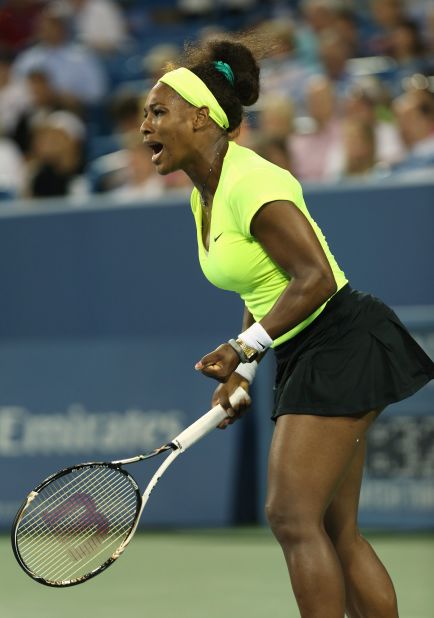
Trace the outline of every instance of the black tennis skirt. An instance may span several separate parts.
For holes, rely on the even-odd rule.
[[[330,300],[321,314],[308,326],[293,338],[274,348],[277,361],[273,418],[286,414],[310,414],[326,416],[352,416],[375,409],[381,409],[389,404],[403,399],[413,394],[434,377],[434,364],[410,334],[393,311],[380,300],[368,294],[362,293],[346,285]]]

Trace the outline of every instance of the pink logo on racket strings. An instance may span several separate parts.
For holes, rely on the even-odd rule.
[[[60,540],[66,543],[72,539],[76,539],[77,533],[82,533],[85,537],[83,541],[66,549],[71,558],[77,562],[87,558],[98,551],[101,544],[107,536],[110,527],[108,519],[101,513],[97,509],[95,502],[91,496],[82,492],[77,492],[53,510],[44,512],[41,517],[45,523]],[[93,529],[91,535],[85,534]]]
[[[89,531],[90,528],[94,528],[99,535],[106,536],[110,528],[108,519],[102,513],[98,511],[95,502],[91,496],[83,492],[77,492],[64,501],[61,505],[50,511],[43,513],[41,517],[47,526],[51,528],[53,533],[60,535],[77,534],[75,533]],[[74,514],[78,515],[74,518]]]

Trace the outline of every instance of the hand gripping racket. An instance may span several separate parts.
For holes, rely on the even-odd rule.
[[[62,470],[50,476],[30,492],[17,514],[12,529],[12,546],[17,561],[27,574],[39,583],[55,587],[65,587],[82,583],[102,572],[121,555],[133,537],[143,510],[153,489],[172,462],[192,445],[218,426],[228,416],[222,406],[217,405],[182,432],[170,442],[149,453],[118,461],[82,463]],[[155,472],[142,495],[135,480],[122,466],[154,457],[167,451],[171,452]],[[240,386],[229,399],[234,407],[244,400],[250,401],[247,393]]]

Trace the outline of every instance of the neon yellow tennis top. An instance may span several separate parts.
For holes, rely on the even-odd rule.
[[[250,227],[253,216],[266,203],[278,200],[291,201],[302,211],[312,226],[324,250],[334,275],[338,291],[347,283],[347,279],[335,260],[319,227],[311,217],[304,202],[301,185],[289,172],[267,161],[251,150],[230,142],[224,161],[218,186],[213,199],[209,248],[207,253],[202,240],[202,215],[199,191],[194,187],[191,197],[191,205],[196,224],[199,260],[206,278],[217,287],[238,293],[256,321],[261,320],[270,310],[291,280],[290,276],[274,263],[251,233]],[[273,346],[278,345],[291,338],[303,329],[317,317],[325,307],[325,302],[321,307],[292,329],[275,340]]]

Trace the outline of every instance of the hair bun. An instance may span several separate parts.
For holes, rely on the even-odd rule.
[[[234,83],[233,85],[234,93],[240,101],[243,106],[249,106],[253,104],[257,101],[259,94],[259,67],[250,49],[244,44],[235,41],[218,39],[207,42],[211,61],[221,61],[227,63],[230,67],[234,75]]]
[[[242,39],[238,37],[213,38],[199,44],[187,43],[184,50],[183,64],[178,66],[184,66],[196,74],[206,85],[214,95],[226,114],[229,122],[228,133],[232,132],[240,126],[243,118],[243,107],[252,105],[257,101],[259,94],[259,66],[256,59],[261,57],[261,49],[257,44],[256,40],[246,40],[244,34]]]

